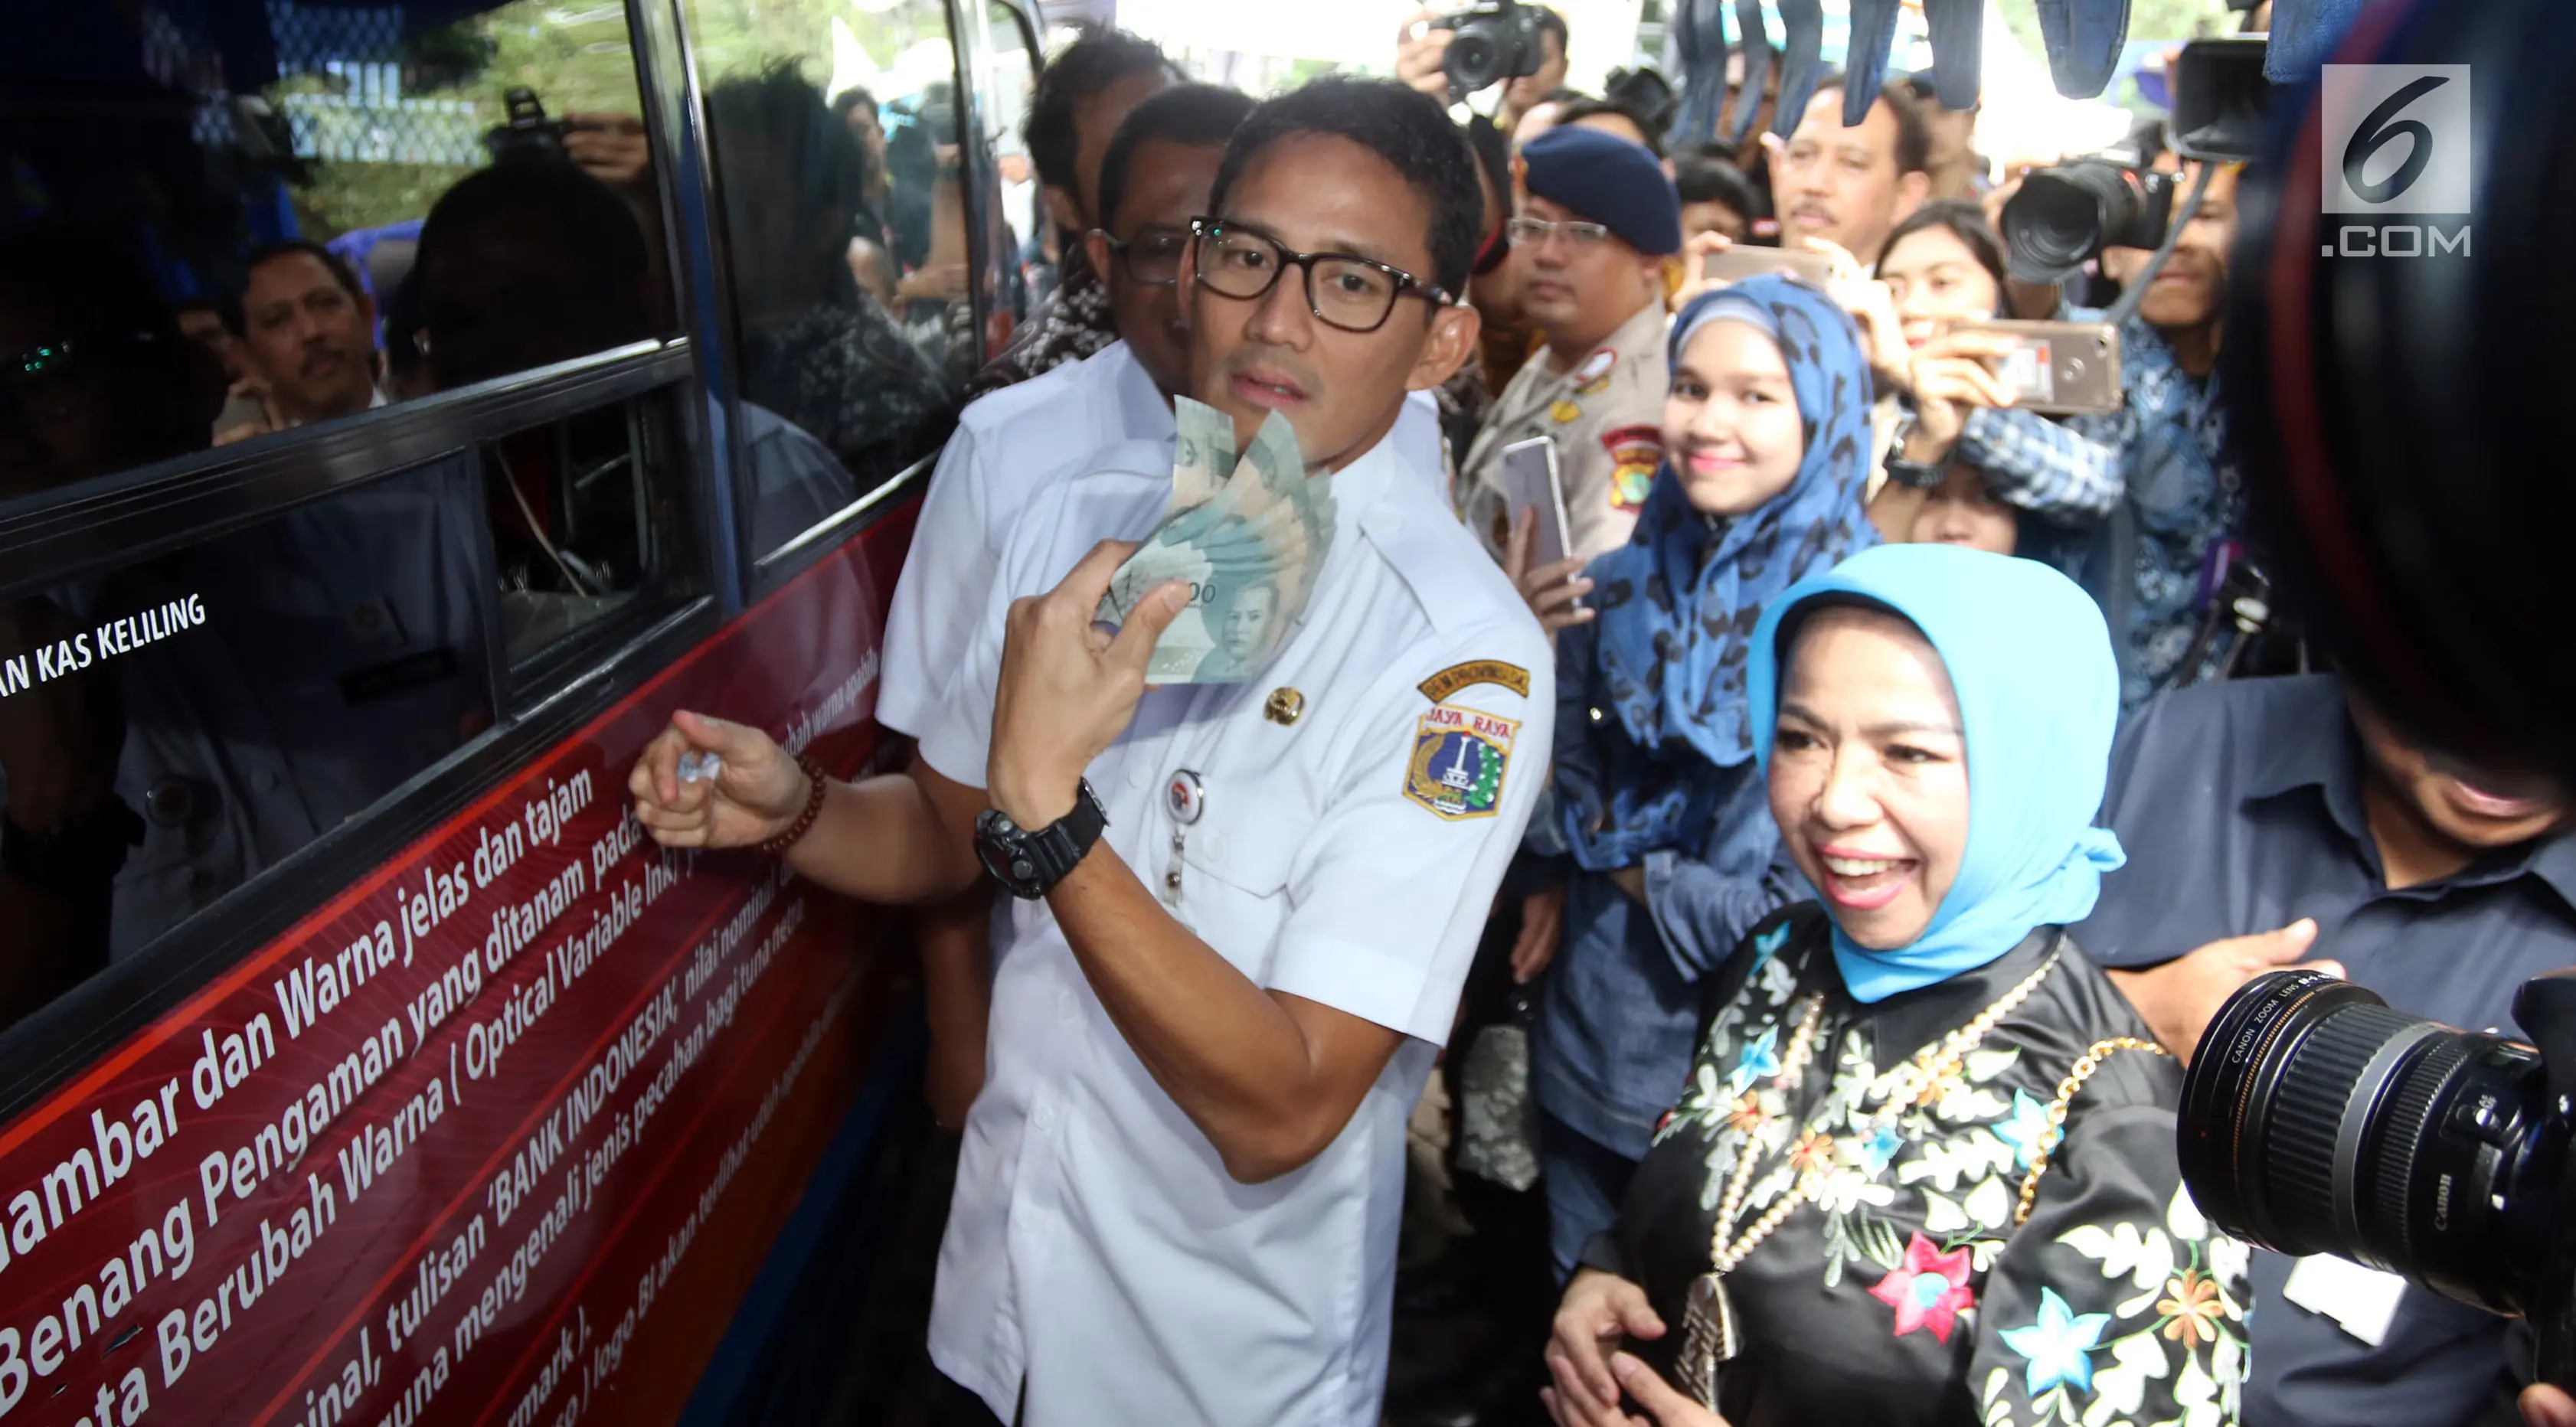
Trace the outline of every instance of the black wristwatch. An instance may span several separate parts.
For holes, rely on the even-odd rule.
[[[988,809],[978,815],[975,832],[975,848],[986,870],[1018,899],[1033,900],[1042,898],[1083,860],[1109,823],[1105,811],[1086,779],[1079,786],[1076,807],[1048,827],[1033,831],[1025,830],[997,809]]]
[[[1883,461],[1883,468],[1889,480],[1904,487],[1921,490],[1935,489],[1942,485],[1946,477],[1946,463],[1929,464],[1910,461],[1903,456],[1903,450],[1915,427],[1915,420],[1910,415],[1897,426]]]

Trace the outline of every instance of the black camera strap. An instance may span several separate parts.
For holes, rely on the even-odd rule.
[[[2178,245],[2181,234],[2196,214],[2214,174],[2215,165],[2203,161],[2180,207],[2169,220],[2162,243],[2153,253],[2145,268],[2128,284],[2105,316],[2105,321],[2116,330],[2135,314],[2156,277]]]

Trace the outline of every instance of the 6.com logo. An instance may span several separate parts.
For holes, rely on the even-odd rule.
[[[2322,255],[2354,257],[2468,256],[2471,252],[2472,153],[2470,67],[2466,65],[2326,65],[2321,78],[2322,209],[2325,213],[2362,216],[2411,215],[2401,222],[2348,222],[2334,226]],[[2415,219],[2412,215],[2439,215],[2456,220],[2448,224]]]

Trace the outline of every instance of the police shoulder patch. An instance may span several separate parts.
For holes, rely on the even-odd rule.
[[[1525,698],[1529,695],[1529,675],[1527,669],[1499,660],[1471,660],[1447,667],[1418,684],[1419,691],[1435,703],[1444,702],[1460,690],[1480,684],[1491,684],[1508,689]]]
[[[1660,429],[1649,425],[1633,425],[1616,429],[1602,434],[1601,443],[1613,464],[1610,486],[1610,501],[1614,508],[1623,511],[1634,511],[1642,507],[1664,455]]]
[[[1498,810],[1508,761],[1520,722],[1472,709],[1439,704],[1419,716],[1406,772],[1403,795],[1443,819],[1452,821],[1494,815]]]

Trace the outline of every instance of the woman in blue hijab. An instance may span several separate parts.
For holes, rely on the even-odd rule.
[[[1572,588],[1591,599],[1589,616],[1560,630],[1553,811],[1533,823],[1532,851],[1561,855],[1558,884],[1527,899],[1514,968],[1525,977],[1554,955],[1531,1057],[1556,1268],[1563,1279],[1585,1240],[1606,1225],[1689,1065],[1701,1000],[1698,984],[1755,922],[1803,892],[1764,811],[1746,690],[1748,639],[1767,602],[1801,578],[1876,540],[1864,511],[1870,387],[1866,362],[1849,318],[1824,293],[1784,277],[1758,277],[1697,299],[1676,316],[1669,340],[1670,385],[1662,429],[1664,454],[1629,544],[1596,560]]]
[[[1879,1425],[2234,1420],[2244,1368],[2245,1249],[2207,1226],[2182,1188],[2173,1147],[2180,1072],[2121,996],[2066,937],[2123,857],[2111,833],[2093,826],[2118,714],[2119,682],[2106,624],[2082,589],[2040,563],[1929,543],[1872,549],[1783,593],[1752,632],[1746,696],[1771,812],[1788,854],[1820,894],[1756,927],[1710,984],[1713,1011],[1686,1088],[1638,1173],[1613,1230],[1587,1245],[1549,1346],[1551,1408],[1566,1427],[1624,1423],[1622,1395],[1663,1427],[1868,1422]]]

